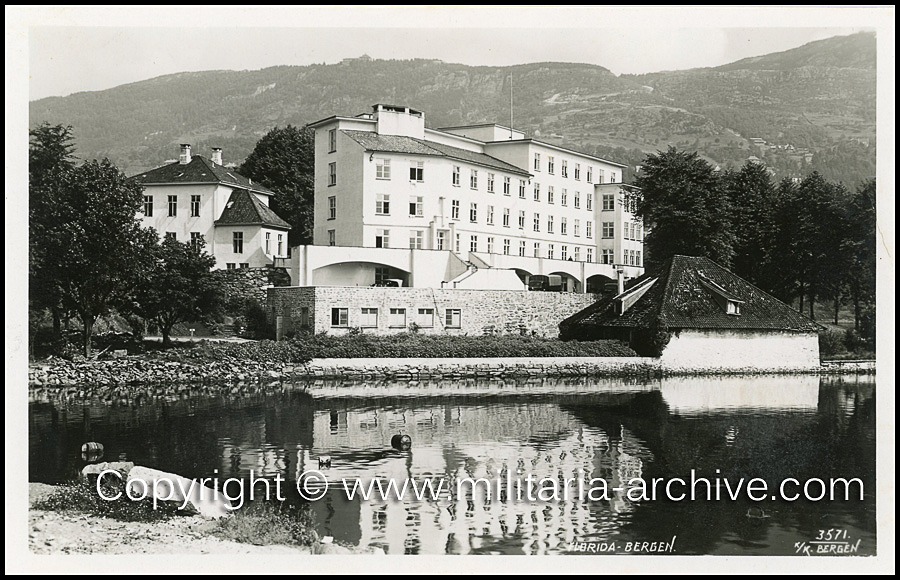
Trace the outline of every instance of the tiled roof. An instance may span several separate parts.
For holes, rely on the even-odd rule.
[[[488,155],[430,141],[406,136],[381,135],[374,132],[350,130],[341,131],[369,151],[392,153],[400,153],[435,156],[445,157],[521,175],[530,175],[527,171]]]
[[[291,225],[282,219],[272,210],[258,199],[255,194],[243,189],[234,189],[221,216],[214,224],[219,225],[253,225],[257,224],[280,229],[291,229]]]
[[[191,161],[186,164],[176,162],[136,175],[132,179],[143,184],[211,183],[220,183],[239,187],[267,194],[275,193],[258,183],[254,183],[234,170],[214,163],[210,160],[200,155],[192,155]]]
[[[821,326],[786,304],[761,290],[708,258],[676,255],[669,260],[655,273],[648,273],[633,281],[635,285],[651,277],[658,277],[657,282],[621,316],[615,312],[615,297],[607,297],[564,320],[560,325],[563,334],[577,333],[578,327],[588,328],[595,327],[645,328],[656,325],[668,329],[743,329],[817,332]],[[715,292],[704,281],[724,290],[724,297],[742,301],[739,315],[728,315],[714,297]]]

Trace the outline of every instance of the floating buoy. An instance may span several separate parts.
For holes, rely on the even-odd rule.
[[[405,451],[409,450],[412,444],[411,437],[405,434],[397,434],[392,437],[391,442],[392,447],[398,450]]]
[[[320,456],[318,459],[319,469],[325,468],[330,468],[331,466],[331,457],[329,456]]]
[[[88,442],[83,444],[82,449],[82,453],[93,453],[98,452],[102,453],[104,450],[104,446],[97,442]]]

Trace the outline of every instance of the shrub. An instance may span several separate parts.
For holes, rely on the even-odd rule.
[[[834,355],[846,352],[844,332],[835,330],[821,331],[818,336],[820,356],[827,356]]]
[[[286,544],[291,545],[310,546],[318,540],[318,536],[314,529],[315,525],[314,514],[308,505],[294,506],[280,501],[276,506],[268,502],[259,501],[253,502],[238,510],[234,511],[231,517],[220,519],[213,533],[220,538],[243,543],[258,545]]]
[[[121,494],[119,500],[107,501],[100,497],[96,488],[96,480],[92,483],[87,480],[80,480],[60,485],[46,498],[35,503],[33,507],[39,510],[63,512],[68,511],[78,512],[125,521],[133,521],[152,522],[166,519],[178,513],[178,502],[158,502],[155,510],[151,499],[135,501],[129,499],[125,492],[126,481],[115,478],[104,478],[102,482],[103,494],[109,498]]]

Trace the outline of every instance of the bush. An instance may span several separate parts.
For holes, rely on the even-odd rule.
[[[108,477],[103,479],[102,485],[104,496],[111,497],[121,494],[120,500],[108,501],[100,497],[96,488],[96,480],[92,483],[87,480],[80,480],[60,485],[46,498],[35,503],[33,507],[39,510],[63,512],[72,511],[125,521],[133,521],[152,522],[166,519],[178,513],[178,502],[159,502],[155,510],[152,499],[136,501],[129,499],[125,492],[126,482],[121,479]]]
[[[241,509],[234,511],[232,516],[218,520],[214,535],[226,540],[257,545],[285,544],[290,545],[310,546],[318,540],[313,512],[307,505],[295,506],[281,502],[276,505],[258,500],[249,504]]]
[[[840,354],[847,351],[845,344],[845,336],[843,332],[835,330],[821,331],[818,336],[820,356],[828,356]]]

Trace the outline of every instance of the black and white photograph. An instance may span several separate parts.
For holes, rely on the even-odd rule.
[[[21,573],[106,573],[131,567],[149,573],[303,573],[559,573],[561,564],[576,572],[893,574],[894,566],[894,7],[640,7],[564,6],[6,7],[6,571]]]

